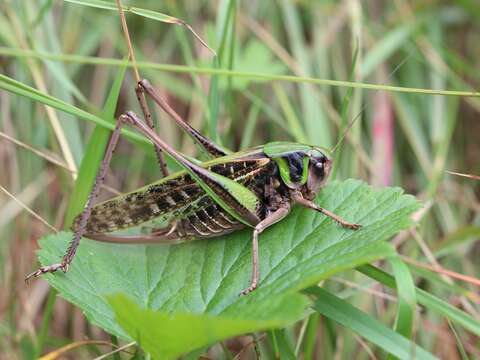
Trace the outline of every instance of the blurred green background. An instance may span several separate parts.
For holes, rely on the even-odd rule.
[[[335,156],[335,179],[358,178],[376,186],[399,186],[418,197],[425,206],[416,216],[419,226],[397,236],[392,242],[407,261],[423,263],[432,269],[411,266],[416,285],[462,309],[478,322],[480,318],[478,279],[480,272],[478,239],[480,235],[479,180],[446,174],[446,170],[480,175],[480,97],[426,95],[413,89],[472,91],[480,88],[480,3],[476,0],[438,1],[429,0],[259,1],[122,1],[126,4],[152,10],[184,20],[219,54],[217,59],[185,28],[130,13],[126,15],[141,72],[186,120],[222,145],[237,150],[275,140],[294,140],[332,148],[351,119],[357,119]],[[92,124],[5,90],[0,91],[0,322],[0,359],[29,359],[40,341],[43,353],[87,338],[110,341],[110,336],[86,322],[80,310],[61,299],[53,301],[47,283],[39,280],[26,287],[22,279],[37,266],[35,251],[40,237],[62,227],[78,169],[93,128]],[[117,12],[82,6],[82,1],[38,0],[0,1],[0,73],[95,114],[99,115],[123,58],[127,52]],[[441,358],[480,358],[480,350],[476,336],[427,311],[420,311],[415,341]],[[110,197],[112,192],[130,190],[158,179],[159,173],[152,150],[123,140],[115,154],[102,198]],[[351,271],[328,280],[331,288],[348,297],[350,302],[388,324],[394,322],[395,304],[389,291]],[[316,318],[311,352],[316,358],[363,359],[378,357],[375,347],[370,347],[356,335],[323,319]],[[195,145],[161,113],[155,113],[159,135],[187,155],[198,155]],[[128,70],[119,99],[118,113],[130,109],[139,111],[134,92],[135,80]],[[403,92],[332,85],[313,78],[404,87]],[[68,358],[92,358],[104,352],[104,347],[91,345],[71,353]],[[247,340],[238,337],[227,344],[235,356]],[[214,75],[212,69],[231,69],[233,76]],[[214,358],[226,356],[219,345],[209,353]],[[462,282],[441,269],[469,276]],[[301,323],[287,330],[294,339],[301,329]],[[251,349],[239,356],[254,356]],[[247,75],[252,72],[261,74],[261,78]]]

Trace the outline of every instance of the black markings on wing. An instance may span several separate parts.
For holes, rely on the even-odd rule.
[[[185,217],[180,220],[177,227],[177,232],[180,238],[209,238],[229,233],[244,227],[244,225],[235,219],[217,204],[209,197],[205,197],[199,202],[197,207],[189,209],[191,211],[186,211]]]
[[[92,209],[92,213],[87,225],[87,233],[92,234],[110,232],[135,226],[155,218],[159,218],[196,200],[204,194],[203,190],[196,185],[187,174],[176,178],[167,180],[161,183],[151,185],[139,191],[130,193],[99,204]],[[74,231],[78,226],[78,216],[73,227]]]
[[[195,236],[203,236],[202,233],[214,233],[223,226],[231,229],[233,221],[237,227],[237,221],[223,211],[204,191],[187,173],[177,177],[164,180],[135,192],[120,196],[94,206],[87,224],[86,234],[97,234],[111,232],[137,226],[145,222],[158,218],[168,218],[175,216],[182,220],[191,223],[185,227],[189,233],[193,232]],[[210,166],[209,170],[240,182],[245,185],[251,183],[252,178],[256,177],[270,160],[262,158],[231,161]],[[217,217],[218,224],[198,212],[199,206],[212,214],[210,218]],[[77,231],[81,216],[77,215],[71,230]],[[208,204],[199,200],[208,199]],[[211,205],[211,210],[207,207]]]

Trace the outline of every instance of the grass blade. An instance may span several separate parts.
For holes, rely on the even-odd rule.
[[[82,160],[77,178],[68,207],[65,220],[65,227],[69,227],[72,223],[75,216],[81,212],[88,197],[96,177],[97,172],[104,155],[105,150],[109,140],[111,131],[97,124],[88,143],[85,154]],[[105,104],[101,117],[107,122],[111,122],[114,117],[121,86],[125,75],[126,66],[121,68],[116,77]]]
[[[432,95],[457,96],[465,97],[480,98],[480,92],[471,91],[442,90],[423,88],[407,87],[375,84],[363,82],[356,82],[316,78],[314,77],[257,73],[257,72],[236,71],[225,69],[217,69],[206,67],[196,67],[148,62],[136,62],[137,68],[153,69],[171,72],[184,73],[190,73],[210,75],[217,75],[244,78],[261,81],[282,81],[294,83],[301,83],[332,86],[343,87],[360,88],[370,90],[380,90],[392,92]],[[54,60],[87,64],[91,64],[117,66],[122,66],[123,61],[118,59],[93,57],[78,55],[56,54],[5,47],[0,47],[0,54],[7,56],[23,57],[46,58]],[[127,66],[133,66],[130,61]]]
[[[412,276],[409,269],[406,264],[397,257],[388,259],[393,269],[395,279],[397,284],[398,300],[398,307],[395,327],[396,331],[407,338],[411,338],[415,316],[416,306],[416,299],[415,288]]]
[[[186,23],[182,20],[175,17],[171,16],[155,11],[136,7],[126,6],[122,6],[123,10],[140,16],[146,18],[166,23],[172,24],[179,25],[184,27],[191,32],[194,37],[204,46],[208,49],[215,55],[215,51],[209,47],[206,43],[193,29],[190,25]],[[119,11],[118,10],[115,4],[106,1],[98,0],[64,0],[65,2],[107,10]]]
[[[113,130],[114,128],[114,120],[110,121],[105,121],[103,118],[88,112],[42,92],[36,89],[8,77],[4,75],[0,74],[0,89],[1,89],[23,96],[32,100],[52,107],[59,110],[96,124],[108,129]],[[139,145],[143,146],[143,148],[150,148],[150,142],[145,138],[128,130],[122,130],[122,134]]]
[[[377,320],[323,289],[319,287],[312,287],[305,290],[309,294],[315,296],[315,302],[312,306],[317,312],[354,331],[366,339],[394,355],[400,359],[437,359],[434,355],[411,342],[409,340],[382,324]]]
[[[465,328],[480,336],[480,323],[464,312],[458,309],[446,302],[427,292],[420,289],[416,288],[416,296],[419,303],[432,310],[461,325]],[[371,265],[365,265],[357,268],[357,270],[371,278],[376,280],[385,285],[391,288],[395,288],[395,281],[393,277],[381,270]]]

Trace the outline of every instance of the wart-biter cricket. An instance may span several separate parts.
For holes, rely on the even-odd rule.
[[[72,243],[61,263],[43,267],[28,277],[61,269],[65,272],[73,259],[81,237],[102,241],[126,243],[172,243],[221,236],[246,227],[252,228],[252,276],[250,286],[241,293],[246,294],[257,288],[259,276],[258,236],[267,228],[287,216],[294,203],[321,212],[347,228],[358,229],[360,225],[347,222],[333,213],[315,204],[313,200],[329,175],[332,163],[328,151],[319,147],[289,142],[275,142],[234,153],[229,152],[202,135],[181,118],[158,94],[146,80],[141,80],[137,87],[138,99],[146,93],[202,146],[214,159],[201,163],[190,160],[169,146],[146,124],[131,111],[120,116],[116,127],[112,135],[93,190],[83,213],[77,216],[72,229],[75,233]],[[120,133],[121,126],[126,123],[131,125],[151,140],[154,145],[168,154],[185,169],[141,189],[92,206],[92,202],[98,193]],[[122,236],[114,235],[116,231],[138,226],[157,218],[168,220],[168,226],[154,230],[148,234]],[[146,118],[150,119],[150,113],[144,101],[140,101]]]
[[[331,212],[317,205],[313,201],[328,177],[332,164],[332,160],[328,150],[315,146],[286,142],[273,142],[238,152],[231,152],[219,146],[193,128],[177,114],[146,80],[140,80],[136,88],[137,95],[144,117],[145,123],[134,113],[129,111],[119,117],[115,129],[112,134],[86,206],[81,214],[77,216],[72,227],[74,237],[61,263],[42,267],[27,278],[58,270],[67,271],[82,237],[101,241],[121,243],[163,243],[170,244],[191,240],[218,237],[246,227],[252,228],[252,270],[251,283],[241,294],[246,294],[256,289],[260,278],[259,269],[258,238],[263,231],[288,215],[293,204],[297,204],[320,212],[347,228],[358,229],[360,225],[348,222]],[[112,155],[124,124],[134,127],[150,140],[155,147],[164,178],[139,190],[93,205],[105,176]],[[205,150],[214,159],[204,162],[193,160],[176,151],[160,138],[154,130],[145,95],[152,99],[159,106]],[[137,235],[120,235],[118,231],[140,226],[156,219],[162,220],[168,225]],[[166,153],[185,170],[168,175],[162,152]]]

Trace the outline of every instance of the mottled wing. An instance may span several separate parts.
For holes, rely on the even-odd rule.
[[[180,172],[169,177],[135,191],[98,204],[92,209],[92,213],[87,224],[86,234],[102,234],[138,226],[154,219],[192,219],[185,222],[185,235],[196,234],[207,231],[209,227],[202,227],[201,219],[208,219],[203,211],[208,209],[210,213],[209,217],[219,216],[220,226],[228,226],[228,223],[232,223],[231,217],[223,220],[224,211],[213,203],[211,199],[199,185],[185,172]],[[257,156],[237,159],[213,164],[205,168],[211,171],[243,184],[250,184],[260,173],[265,172],[270,159]],[[72,230],[77,230],[80,219],[79,215],[75,220]],[[196,225],[199,231],[193,230]],[[207,224],[211,227],[212,221]]]

